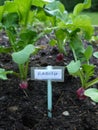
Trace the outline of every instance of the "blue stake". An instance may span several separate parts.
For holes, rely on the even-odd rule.
[[[52,82],[53,81],[49,80],[47,82],[47,95],[48,109],[48,117],[51,118],[52,116]],[[47,68],[48,70],[52,69],[52,66],[48,66]]]

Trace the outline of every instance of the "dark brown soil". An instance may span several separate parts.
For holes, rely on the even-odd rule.
[[[8,75],[8,80],[6,81],[0,80],[0,130],[98,130],[98,104],[97,104],[93,102],[88,98],[84,100],[80,100],[77,98],[76,91],[81,86],[80,82],[78,78],[74,78],[68,75],[68,74],[65,68],[65,71],[64,82],[53,82],[53,118],[48,118],[47,115],[47,83],[44,81],[34,81],[30,80],[30,68],[29,71],[28,75],[29,81],[29,86],[27,90],[26,91],[28,95],[29,96],[26,96],[23,90],[19,88],[19,79],[14,76],[10,75]],[[55,66],[55,65],[59,66],[63,66],[67,63],[72,59],[72,55],[70,51],[69,51],[67,56],[65,56],[64,61],[60,62],[56,62],[56,55],[58,54],[58,50],[56,48],[52,48],[48,46],[47,49],[41,50],[38,54],[38,55],[31,57],[30,66],[30,67],[41,66],[45,66],[50,65]],[[6,69],[12,69],[16,71],[18,71],[17,65],[11,61],[11,56],[6,54],[1,54],[0,57],[0,67],[4,67]],[[91,61],[98,66],[98,62],[95,58]],[[1,36],[1,39],[0,44],[7,44],[6,41],[4,43]],[[45,39],[42,39],[41,43],[46,45]],[[65,112],[69,113],[67,115],[63,115],[64,111]],[[96,76],[98,73],[98,68],[96,68]],[[98,48],[96,45],[95,48]],[[98,84],[96,84],[96,88],[97,86]]]

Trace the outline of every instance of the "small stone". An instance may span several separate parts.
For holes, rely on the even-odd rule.
[[[96,113],[97,116],[98,114],[98,112],[94,112]]]
[[[38,109],[38,107],[36,106],[34,106],[34,109]]]
[[[69,116],[70,115],[68,111],[64,111],[62,114],[62,115],[67,116]]]
[[[50,59],[54,57],[50,55],[48,58]]]
[[[0,97],[0,101],[4,101],[6,98],[7,97],[4,96]]]
[[[4,39],[8,40],[10,39],[6,36],[3,36]]]
[[[0,128],[0,130],[5,130],[2,128]]]
[[[91,104],[95,106],[96,104],[96,103],[91,101]]]
[[[18,107],[16,106],[12,106],[8,108],[9,111],[14,112],[18,110]]]

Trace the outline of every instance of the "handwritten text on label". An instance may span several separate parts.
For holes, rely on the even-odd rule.
[[[34,71],[34,75],[35,77],[33,78],[37,79],[41,80],[41,79],[45,80],[46,79],[50,79],[54,80],[54,79],[58,80],[62,79],[62,70],[61,69],[47,70],[41,70],[35,69]]]

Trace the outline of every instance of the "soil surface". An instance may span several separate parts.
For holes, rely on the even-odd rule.
[[[84,100],[79,100],[76,94],[76,90],[81,86],[79,79],[71,76],[67,73],[66,69],[65,68],[64,78],[64,82],[53,82],[53,103],[52,118],[48,118],[47,113],[48,113],[47,108],[47,83],[44,81],[35,81],[31,80],[30,72],[30,68],[29,70],[28,77],[29,86],[27,90],[25,90],[27,94],[26,96],[25,92],[19,87],[19,84],[20,80],[16,77],[12,75],[8,75],[8,80],[4,81],[5,80],[0,80],[0,130],[98,130],[98,104],[97,104],[93,102],[88,98]],[[29,68],[37,66],[45,66],[49,65],[56,66],[64,66],[71,61],[72,57],[72,53],[69,49],[67,56],[65,56],[63,61],[59,62],[56,61],[56,57],[58,53],[59,53],[57,48],[55,47],[51,47],[47,44],[48,42],[47,38],[44,38],[40,40],[40,44],[45,45],[48,47],[42,50],[36,55],[31,57],[30,60]],[[12,62],[10,54],[0,54],[0,67],[4,68],[8,70],[13,70],[18,72],[18,68],[16,64]],[[4,34],[0,36],[0,45],[4,45],[7,46],[8,44],[7,36],[6,38]],[[91,62],[97,66],[98,66],[98,60],[97,60],[93,58]],[[96,67],[96,70],[95,75],[98,75],[98,67]],[[98,49],[98,45],[93,45],[95,49]],[[90,43],[87,43],[84,41],[85,45]],[[94,86],[97,87],[98,83]]]

